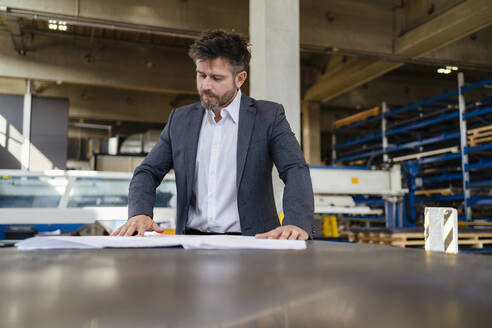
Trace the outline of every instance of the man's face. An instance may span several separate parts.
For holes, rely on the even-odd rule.
[[[243,84],[246,77],[246,72],[244,71],[234,74],[232,67],[227,59],[226,59],[220,57],[212,60],[198,60],[196,63],[196,69],[197,89],[200,95],[201,102],[206,109],[213,110],[222,108],[228,105],[234,98],[238,89]]]

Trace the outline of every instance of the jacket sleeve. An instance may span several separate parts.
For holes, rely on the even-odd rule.
[[[295,225],[305,230],[311,238],[314,215],[314,200],[310,173],[299,144],[286,119],[285,112],[283,106],[279,105],[276,114],[269,143],[270,151],[271,155],[279,173],[280,177],[285,184],[283,196],[283,210],[285,216],[282,225]]]
[[[164,177],[173,167],[173,163],[170,132],[174,113],[174,109],[170,115],[167,123],[160,135],[157,143],[139,166],[135,170],[130,184],[128,197],[129,201],[128,212],[128,217],[130,218],[136,215],[146,215],[153,218],[153,209],[156,198],[156,190]]]

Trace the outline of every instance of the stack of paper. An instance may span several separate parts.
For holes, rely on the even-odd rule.
[[[265,249],[274,250],[297,249],[306,249],[306,241],[294,240],[257,239],[253,237],[243,236],[215,235],[208,236],[186,235],[160,235],[158,236],[132,237],[88,236],[63,236],[35,237],[24,240],[16,244],[17,248],[21,250],[58,249],[90,249],[113,248],[140,248],[181,246],[186,249]]]

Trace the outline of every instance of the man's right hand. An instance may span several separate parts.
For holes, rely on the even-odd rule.
[[[139,236],[144,236],[145,231],[155,231],[159,233],[163,233],[165,229],[158,226],[149,216],[143,215],[138,215],[129,219],[126,223],[111,234],[111,236],[133,236],[135,232]]]

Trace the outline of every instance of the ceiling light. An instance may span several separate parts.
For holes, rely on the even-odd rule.
[[[67,31],[67,28],[66,21],[49,20],[49,26],[48,24],[49,29],[53,30],[66,31]]]
[[[459,68],[456,66],[446,66],[445,68],[443,67],[437,69],[437,72],[441,74],[449,74],[453,71],[458,71]]]
[[[451,73],[451,69],[445,68],[438,68],[437,71],[438,73],[443,74],[447,74]]]

